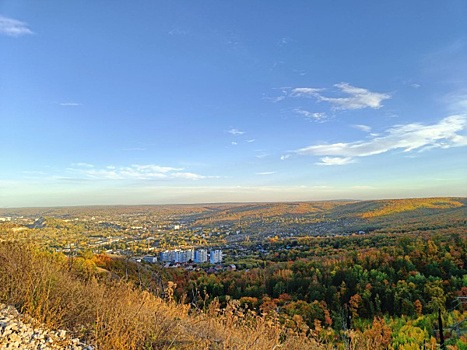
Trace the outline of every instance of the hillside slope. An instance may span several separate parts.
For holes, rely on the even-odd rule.
[[[172,296],[172,285],[168,285],[166,292],[167,298],[163,300],[126,282],[102,278],[87,274],[62,255],[48,253],[38,250],[31,246],[10,242],[2,242],[0,246],[0,302],[13,305],[23,312],[52,329],[66,329],[76,336],[100,350],[140,349],[272,349],[280,345],[290,349],[322,349],[318,342],[297,332],[287,331],[273,314],[261,316],[250,311],[242,310],[237,302],[231,302],[225,309],[220,310],[217,303],[213,303],[205,310],[190,310],[190,306],[174,303]]]

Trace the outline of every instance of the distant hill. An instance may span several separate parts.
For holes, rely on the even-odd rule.
[[[165,220],[172,223],[181,222],[188,227],[217,227],[223,225],[236,226],[252,237],[261,232],[266,234],[278,231],[294,232],[299,235],[320,235],[346,233],[362,230],[366,232],[391,228],[392,231],[402,230],[407,226],[414,230],[430,227],[446,227],[450,225],[464,226],[467,215],[467,198],[443,198],[421,198],[354,201],[334,201],[263,203],[232,203],[185,205],[104,206],[76,207],[0,209],[0,217],[23,218],[22,220],[30,219],[29,227],[41,227],[45,224],[42,217],[69,220],[76,218],[87,220],[102,220],[106,222],[117,219],[124,222],[130,216],[144,217],[150,220]]]
[[[413,211],[419,209],[438,209],[442,210],[447,209],[457,208],[465,206],[461,199],[447,198],[415,198],[411,199],[388,200],[373,202],[379,206],[376,209],[365,212],[360,215],[364,218],[369,218],[400,213],[402,212]]]

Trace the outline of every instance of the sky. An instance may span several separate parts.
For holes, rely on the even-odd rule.
[[[416,0],[373,1],[279,0],[120,1],[0,0],[0,207],[49,206],[105,204],[154,204],[399,198],[437,196],[467,196],[467,2],[463,0],[437,1]]]

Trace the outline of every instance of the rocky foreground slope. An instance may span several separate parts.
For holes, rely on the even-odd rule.
[[[0,304],[0,349],[44,350],[60,349],[75,350],[92,350],[93,347],[81,343],[79,339],[73,338],[64,330],[54,331],[48,330],[42,326],[33,326],[34,320],[28,320],[23,316],[12,306],[8,306],[4,304]]]

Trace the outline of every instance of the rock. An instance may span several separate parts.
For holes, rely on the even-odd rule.
[[[69,336],[66,330],[62,330],[54,331],[43,328],[34,328],[33,324],[38,324],[35,320],[29,317],[19,314],[17,310],[12,306],[8,306],[0,303],[0,349],[44,350],[61,350],[65,349],[69,350],[73,349],[78,350],[94,350],[94,348],[81,342],[78,338],[73,338]]]

